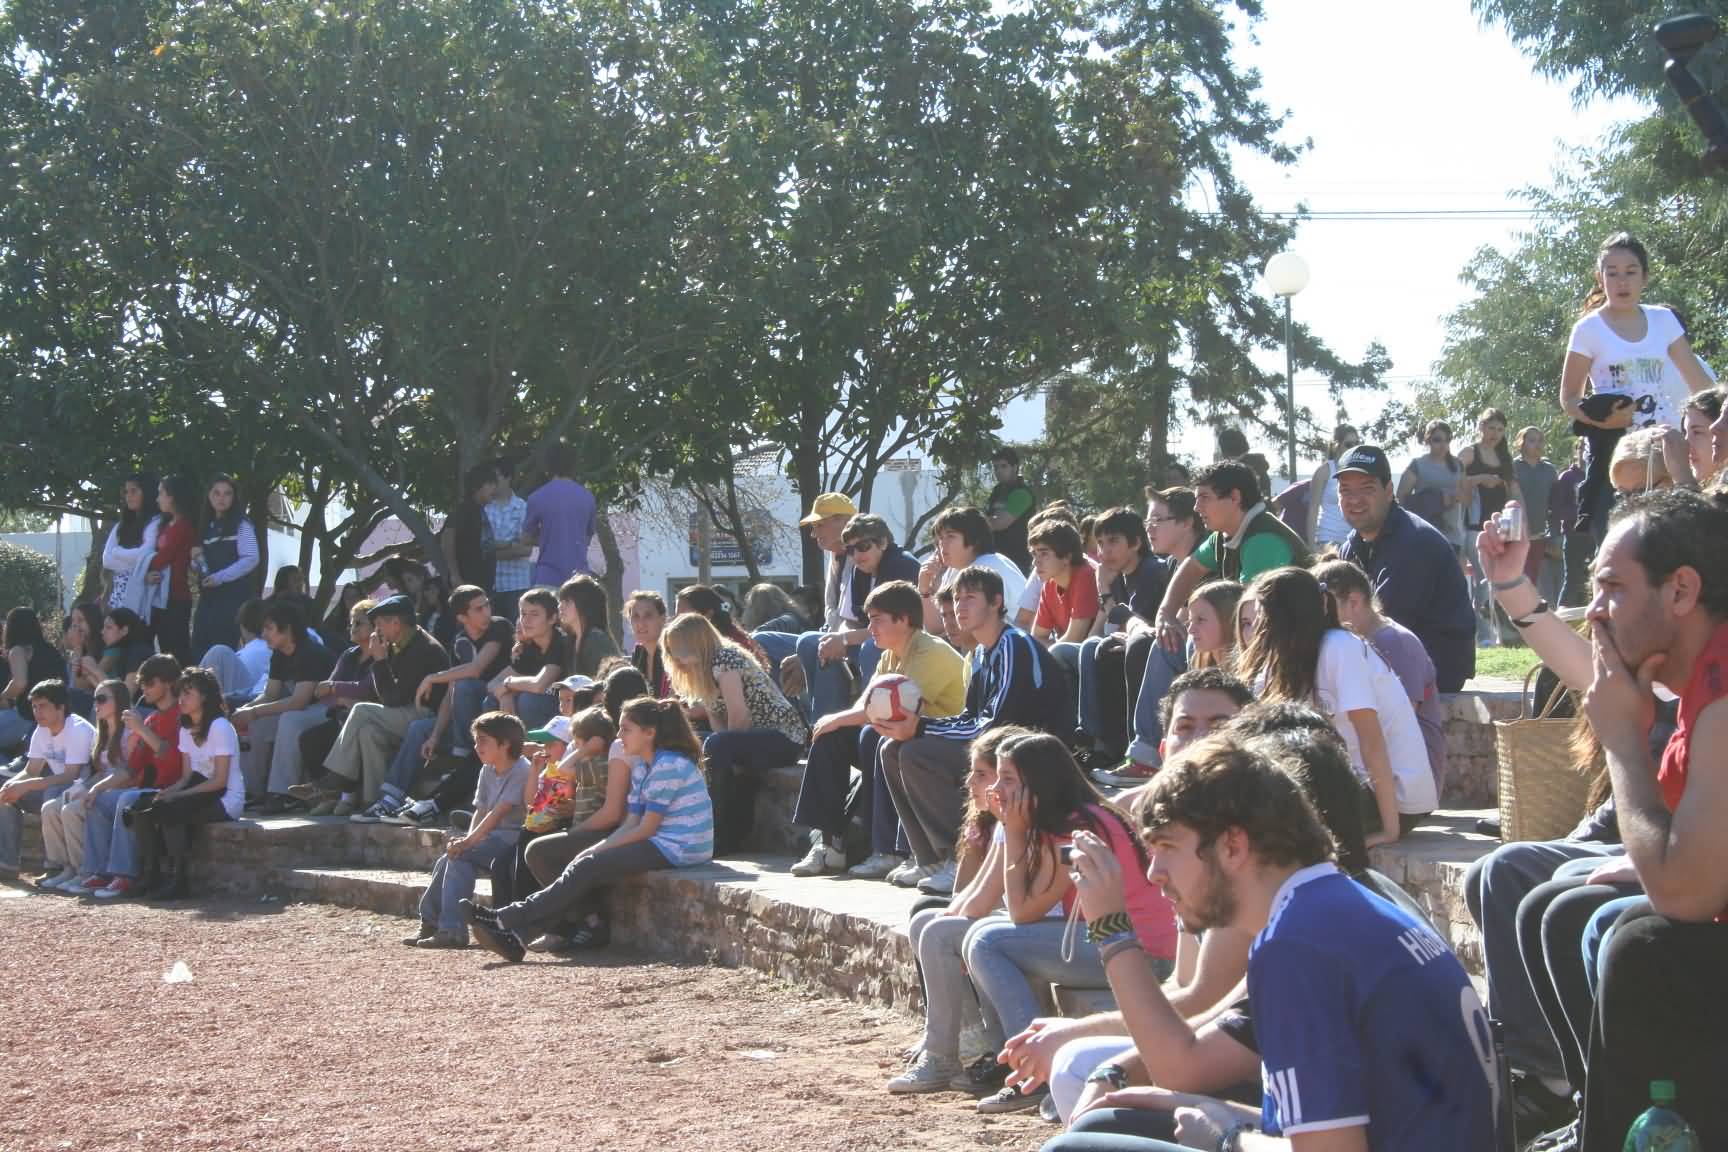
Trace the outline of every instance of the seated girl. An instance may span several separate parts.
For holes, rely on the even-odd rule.
[[[617,829],[603,836],[597,834],[546,887],[521,901],[490,910],[463,900],[468,923],[481,945],[512,962],[520,962],[525,955],[524,935],[536,940],[543,934],[579,947],[599,947],[610,941],[601,905],[606,885],[626,876],[671,867],[685,867],[706,863],[713,855],[713,814],[700,768],[701,750],[678,702],[640,696],[623,706],[617,735],[632,763],[625,819]]]

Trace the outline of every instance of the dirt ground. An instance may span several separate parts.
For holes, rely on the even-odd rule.
[[[617,951],[597,958],[505,965],[483,950],[425,953],[399,945],[411,922],[323,906],[232,902],[180,907],[96,906],[0,885],[0,947],[8,987],[0,1011],[0,1152],[102,1149],[293,1149],[744,1150],[1036,1149],[1058,1130],[1030,1115],[983,1117],[959,1094],[896,1099],[882,1089],[917,1030],[910,1016],[822,998],[750,972],[646,962]],[[164,981],[178,961],[192,973],[189,983]]]

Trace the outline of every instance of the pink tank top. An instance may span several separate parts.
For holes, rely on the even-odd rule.
[[[1178,932],[1173,906],[1160,888],[1147,879],[1145,866],[1135,848],[1132,832],[1123,826],[1112,812],[1089,804],[1088,811],[1095,821],[1097,831],[1113,853],[1122,872],[1126,909],[1141,946],[1152,957],[1171,960],[1175,958]],[[1076,894],[1071,886],[1061,898],[1064,913],[1071,911]]]

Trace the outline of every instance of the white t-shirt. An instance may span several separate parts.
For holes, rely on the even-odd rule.
[[[219,756],[229,756],[228,774],[221,804],[230,819],[238,819],[243,811],[245,800],[245,782],[239,761],[239,741],[236,731],[227,719],[219,717],[213,721],[202,745],[194,743],[192,730],[183,727],[180,731],[179,750],[184,758],[187,771],[196,773],[208,780],[215,778],[214,759]]]
[[[37,725],[32,735],[27,754],[27,760],[42,760],[47,764],[46,775],[51,777],[65,772],[69,767],[81,769],[76,775],[82,776],[88,773],[91,764],[97,732],[94,726],[82,717],[69,712],[59,735],[51,734],[45,726]]]
[[[1659,424],[1680,429],[1689,389],[1668,355],[1669,347],[1685,335],[1679,321],[1667,307],[1641,306],[1647,324],[1644,338],[1634,344],[1621,338],[1596,311],[1580,319],[1572,330],[1567,350],[1592,358],[1590,377],[1594,394],[1628,395],[1634,399],[1635,412],[1632,427],[1641,428]]]
[[[1013,615],[1015,605],[1021,601],[1027,581],[1026,575],[1009,559],[997,553],[986,553],[975,556],[971,564],[995,571],[1002,578],[1004,604],[1009,606],[1009,616]],[[963,569],[945,568],[938,582],[938,591],[952,586]],[[1036,611],[1035,598],[1032,607]]]
[[[1031,613],[1035,619],[1043,585],[1043,578],[1034,573],[1026,579],[1024,589],[1014,610],[1008,614],[1011,623],[1019,611],[1026,611]]]
[[[1437,791],[1424,738],[1413,706],[1398,676],[1363,639],[1341,628],[1330,629],[1322,640],[1316,683],[1320,706],[1348,745],[1353,769],[1364,783],[1369,781],[1357,734],[1347,714],[1351,711],[1372,708],[1377,712],[1395,782],[1398,812],[1406,814],[1426,814],[1438,807]]]

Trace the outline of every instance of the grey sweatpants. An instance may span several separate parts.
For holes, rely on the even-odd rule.
[[[931,736],[918,736],[908,741],[883,740],[880,751],[884,778],[917,865],[933,866],[953,856],[965,800],[964,781],[969,768],[968,743]]]

